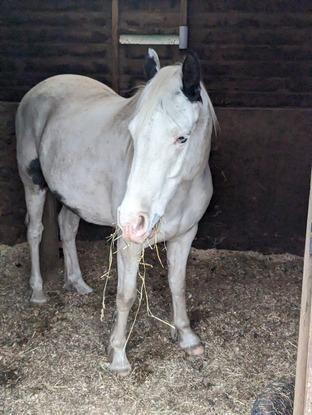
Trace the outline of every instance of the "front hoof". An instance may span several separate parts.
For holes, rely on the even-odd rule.
[[[113,373],[119,376],[124,377],[130,374],[131,370],[131,366],[128,360],[122,359],[122,361],[113,360],[111,364],[108,367],[109,370]]]
[[[203,356],[205,352],[205,348],[204,348],[203,344],[199,343],[199,344],[189,347],[184,348],[185,352],[190,356],[195,356],[199,357]]]
[[[46,295],[41,291],[37,291],[33,290],[30,300],[31,303],[41,305],[46,303],[47,301],[48,300]]]
[[[124,351],[116,350],[115,351],[111,345],[109,345],[108,348],[108,355],[111,362],[108,367],[109,370],[117,375],[124,377],[131,373],[131,366]]]
[[[118,376],[123,377],[124,377],[128,376],[131,372],[131,368],[130,364],[129,367],[114,367],[112,364],[108,366],[108,369],[113,373]]]

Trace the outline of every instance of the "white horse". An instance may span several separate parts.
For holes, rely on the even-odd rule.
[[[205,352],[199,338],[191,329],[186,309],[185,294],[185,273],[188,254],[200,220],[210,201],[213,191],[211,175],[208,163],[212,129],[216,124],[216,117],[209,97],[200,79],[199,61],[194,53],[189,53],[182,64],[160,68],[158,55],[150,48],[145,61],[145,70],[149,82],[131,98],[123,98],[103,84],[87,77],[72,75],[55,76],[40,83],[28,92],[21,101],[16,117],[17,153],[19,173],[24,185],[27,210],[27,234],[31,255],[31,270],[30,285],[32,289],[31,302],[42,303],[46,302],[39,265],[39,246],[43,229],[41,217],[48,188],[63,204],[59,217],[60,234],[63,245],[66,272],[65,286],[85,295],[93,290],[82,279],[75,244],[75,239],[80,219],[100,225],[118,226],[122,233],[117,246],[122,249],[127,242],[128,248],[118,250],[118,272],[117,315],[110,339],[110,348],[112,353],[111,370],[127,374],[131,368],[126,356],[126,330],[128,315],[136,296],[136,284],[140,251],[152,241],[154,228],[157,224],[158,241],[167,241],[167,253],[170,285],[173,303],[173,319],[179,338],[179,344],[190,354],[199,355]]]

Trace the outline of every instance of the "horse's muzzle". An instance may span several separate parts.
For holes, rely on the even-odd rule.
[[[148,216],[144,213],[139,213],[135,218],[128,222],[124,223],[118,223],[122,231],[122,236],[125,240],[136,243],[143,243],[148,236],[149,236],[147,231],[148,229]]]
[[[157,215],[153,216],[152,220],[150,220],[148,215],[144,212],[140,212],[130,221],[125,222],[127,223],[122,223],[119,217],[119,225],[122,231],[122,237],[126,240],[130,242],[138,243],[138,244],[142,243],[152,235],[155,227],[158,222],[160,217]]]

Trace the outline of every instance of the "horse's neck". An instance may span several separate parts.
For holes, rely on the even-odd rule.
[[[138,91],[135,95],[129,98],[124,98],[119,102],[114,116],[109,120],[109,124],[104,123],[106,132],[108,129],[113,139],[113,150],[123,159],[126,164],[131,164],[132,159],[133,155],[133,142],[128,127],[135,114],[137,104],[141,91]]]

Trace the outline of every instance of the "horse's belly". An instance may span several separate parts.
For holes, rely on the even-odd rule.
[[[49,188],[58,200],[86,221],[100,225],[112,225],[116,219],[115,210],[109,193],[110,183],[102,183],[101,186],[94,186],[87,182],[82,181],[78,182],[67,175],[62,182],[54,179],[50,176],[47,182]]]
[[[116,212],[124,194],[128,169],[128,159],[121,160],[121,144],[110,131],[103,132],[97,129],[94,122],[88,118],[82,123],[75,119],[72,126],[62,118],[57,118],[50,121],[49,129],[45,133],[41,140],[39,157],[43,174],[50,189],[62,203],[70,208],[86,221],[102,225],[111,225],[116,223]]]
[[[105,164],[105,158],[99,162],[88,158],[84,151],[79,157],[73,155],[73,160],[67,152],[65,164],[62,158],[62,152],[54,153],[53,162],[49,162],[48,158],[41,156],[40,160],[44,176],[50,190],[64,205],[68,207],[86,221],[101,225],[115,225],[117,209],[122,200],[126,182],[126,178],[119,180],[124,174],[123,170],[120,173],[120,178],[116,180],[111,167]]]

